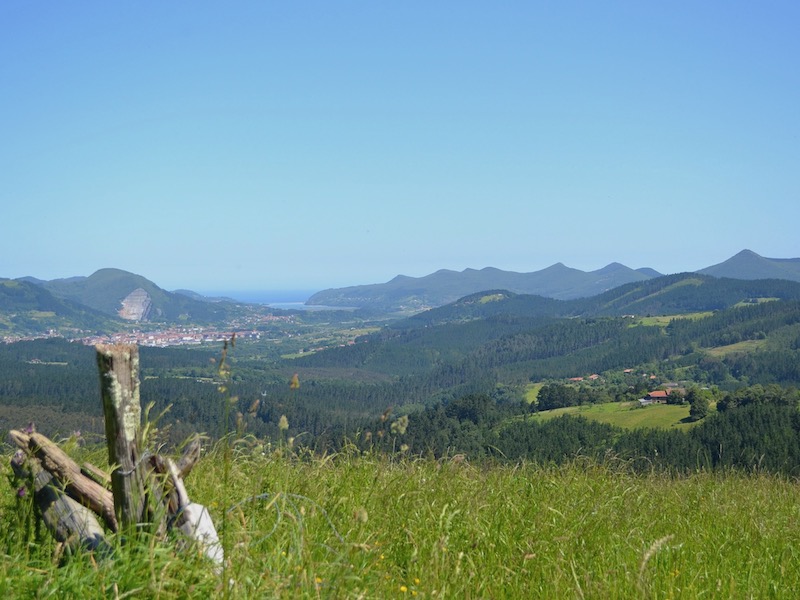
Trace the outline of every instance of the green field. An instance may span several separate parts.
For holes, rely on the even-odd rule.
[[[774,297],[762,297],[758,298],[754,298],[749,301],[742,301],[734,305],[734,307],[738,307],[751,306],[755,303],[755,304],[759,304],[763,303],[768,302],[780,301],[780,298]],[[752,301],[755,300],[755,302]]]
[[[506,297],[505,294],[497,293],[499,294],[493,294],[484,296],[480,298],[479,303],[481,304],[485,304],[490,302],[502,300]]]
[[[747,340],[733,344],[711,348],[705,350],[710,356],[721,357],[730,354],[743,353],[747,353],[755,351],[760,348],[764,347],[767,343],[767,339],[760,339],[758,340]]]
[[[700,312],[660,316],[653,316],[643,317],[636,319],[635,324],[649,326],[657,326],[666,327],[672,320],[679,319],[686,319],[697,320],[711,316],[714,312],[708,311]]]
[[[692,427],[698,423],[685,421],[689,415],[689,405],[679,405],[655,404],[644,407],[639,407],[637,402],[616,402],[603,404],[584,405],[551,410],[537,413],[538,419],[547,420],[566,414],[577,415],[601,422],[628,429],[644,427],[672,428],[687,429]]]
[[[543,382],[537,382],[539,383],[530,384],[526,387],[525,394],[525,399],[529,404],[534,402],[537,400],[539,391],[546,384]]]
[[[476,464],[455,460],[406,460],[347,452],[322,458],[289,456],[249,439],[235,444],[229,461],[222,446],[205,455],[186,482],[192,499],[208,507],[223,537],[228,564],[219,575],[194,552],[176,552],[173,541],[158,542],[144,532],[124,543],[113,536],[114,556],[104,559],[83,553],[65,558],[61,567],[51,558],[55,546],[46,533],[32,528],[29,498],[17,498],[16,487],[6,486],[0,493],[0,591],[6,599],[27,598],[403,598],[795,598],[800,577],[800,512],[797,481],[772,476],[698,473],[688,476],[632,475],[617,467],[577,460],[563,467]],[[0,465],[4,481],[9,470],[7,453]],[[104,449],[90,457],[98,464]]]

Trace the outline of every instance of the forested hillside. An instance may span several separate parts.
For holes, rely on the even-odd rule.
[[[52,329],[65,330],[71,329],[95,330],[99,329],[114,330],[114,327],[107,316],[86,306],[68,300],[57,298],[38,285],[25,281],[0,279],[0,335],[21,331],[30,331],[45,332]]]
[[[761,299],[800,300],[800,283],[786,280],[765,280],[749,281],[734,279],[720,279],[704,275],[684,273],[623,285],[593,297],[565,301],[537,296],[516,294],[505,290],[491,290],[470,295],[450,304],[423,312],[393,324],[395,328],[427,327],[444,323],[486,318],[502,315],[520,317],[574,317],[674,315],[721,310],[745,303],[753,303]]]
[[[718,413],[703,419],[699,425],[689,430],[654,428],[623,429],[577,416],[563,416],[553,419],[539,420],[529,405],[516,402],[499,402],[486,395],[469,395],[436,405],[393,421],[375,420],[360,439],[360,446],[396,450],[402,446],[404,452],[437,458],[462,453],[471,458],[491,457],[503,460],[528,460],[543,464],[564,462],[581,455],[601,462],[609,458],[626,462],[631,469],[649,471],[655,468],[683,472],[716,468],[762,469],[794,475],[800,474],[800,394],[795,389],[756,386],[723,395]],[[591,395],[578,393],[579,401],[592,401]]]
[[[219,372],[220,348],[141,348],[142,402],[152,404],[151,417],[166,411],[160,425],[166,439],[177,444],[195,431],[215,437],[233,431],[329,452],[351,442],[364,449],[443,456],[454,453],[505,460],[557,461],[579,452],[598,458],[609,452],[636,465],[655,464],[671,469],[730,466],[749,468],[759,451],[770,469],[795,473],[797,424],[795,386],[800,386],[800,283],[785,281],[740,281],[685,274],[630,284],[589,299],[563,301],[496,290],[472,295],[444,307],[354,333],[360,317],[351,314],[339,322],[320,312],[284,331],[282,322],[264,324],[264,339],[239,342],[228,354],[229,375]],[[84,438],[103,435],[94,349],[56,338],[0,345],[0,425],[5,429],[34,422],[45,432],[69,435],[78,430]],[[539,421],[533,414],[555,407],[629,403],[667,385],[684,392],[670,397],[670,402],[691,404],[684,414],[698,425],[690,431],[654,427],[643,432],[573,417]],[[25,293],[36,293],[33,283],[14,282]]]
[[[755,382],[800,384],[800,368],[798,359],[800,327],[800,301],[773,301],[744,305],[690,318],[674,318],[659,326],[637,318],[611,317],[562,319],[523,317],[508,314],[431,326],[404,327],[401,323],[360,339],[354,347],[332,349],[298,359],[293,363],[299,368],[358,368],[382,373],[417,374],[445,370],[497,382],[516,383],[530,379],[563,378],[654,363],[666,377],[675,369],[691,370],[694,379],[721,384],[728,378],[749,378]],[[745,341],[752,341],[760,351],[743,355],[732,348],[729,352],[708,352],[714,348],[730,346]],[[512,297],[508,302],[511,306],[520,297]]]
[[[256,435],[278,435],[277,420],[285,414],[293,434],[305,434],[310,443],[323,445],[359,430],[391,406],[397,415],[433,406],[472,394],[483,394],[498,402],[521,402],[528,384],[598,374],[606,400],[624,396],[626,391],[608,386],[634,386],[643,392],[667,381],[685,381],[732,391],[744,385],[763,384],[800,385],[800,301],[774,301],[745,304],[716,312],[663,320],[624,317],[568,318],[503,314],[435,325],[396,325],[358,339],[357,343],[284,360],[265,360],[266,347],[242,345],[230,356],[234,374],[228,390],[239,402],[230,419]],[[79,421],[79,414],[100,417],[93,349],[54,338],[0,346],[0,397],[7,413],[4,426],[20,426],[19,419],[41,407],[54,424]],[[172,425],[174,438],[197,429],[215,434],[224,430],[222,406],[216,362],[219,352],[212,349],[142,349],[142,401],[154,403],[156,413],[170,405],[168,420]],[[624,369],[651,374],[646,381],[621,378]],[[299,390],[288,385],[293,373],[298,374]],[[510,297],[512,307],[520,297]]]
[[[117,317],[123,299],[136,289],[143,289],[149,296],[153,304],[152,321],[176,321],[182,318],[197,323],[217,322],[229,316],[230,308],[227,303],[213,303],[203,302],[187,296],[166,291],[144,277],[118,269],[105,268],[99,270],[87,277],[79,277],[41,282],[41,286],[51,292],[54,296],[87,306],[112,317]]]

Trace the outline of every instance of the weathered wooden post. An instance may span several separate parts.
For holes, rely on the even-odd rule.
[[[114,344],[96,346],[98,367],[100,376],[102,398],[105,420],[105,427],[110,464],[115,468],[111,474],[112,490],[117,517],[121,530],[128,530],[145,521],[145,466],[137,438],[141,423],[141,409],[139,387],[139,354],[137,345]]]
[[[22,450],[11,460],[16,476],[32,481],[34,496],[49,529],[57,540],[75,549],[79,545],[108,554],[111,550],[93,513],[101,516],[111,531],[133,532],[138,526],[147,525],[159,536],[165,536],[168,526],[173,525],[201,547],[207,557],[216,563],[216,569],[221,571],[224,555],[213,521],[205,507],[190,501],[183,482],[200,456],[200,440],[197,436],[186,448],[178,463],[157,454],[149,455],[143,447],[147,440],[141,439],[142,414],[139,391],[139,354],[137,345],[116,344],[96,346],[109,459],[111,491],[105,485],[109,477],[101,470],[89,463],[82,469],[53,442],[43,435],[34,432],[10,431],[10,440]]]

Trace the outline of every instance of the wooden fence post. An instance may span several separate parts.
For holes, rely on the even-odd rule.
[[[12,459],[12,466],[18,478],[34,478],[34,496],[54,537],[74,548],[79,544],[107,555],[110,551],[103,532],[93,513],[102,516],[110,530],[131,533],[146,525],[162,538],[172,524],[200,546],[206,555],[221,569],[224,555],[213,521],[205,507],[190,501],[183,482],[200,456],[200,441],[198,436],[186,447],[178,464],[157,454],[150,455],[142,445],[147,442],[141,438],[142,414],[139,391],[139,354],[137,345],[116,344],[96,346],[109,459],[112,470],[110,477],[111,491],[102,483],[109,476],[89,463],[82,469],[45,435],[10,430],[10,438],[22,451]]]
[[[140,454],[137,437],[141,426],[141,409],[139,389],[139,354],[137,345],[121,344],[96,346],[98,366],[100,377],[109,462],[114,468],[111,474],[112,489],[117,516],[121,530],[130,530],[145,521],[145,462]]]

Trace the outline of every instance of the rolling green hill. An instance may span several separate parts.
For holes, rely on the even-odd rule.
[[[574,301],[574,315],[667,315],[728,309],[741,303],[756,302],[763,299],[800,300],[800,283],[783,279],[770,279],[750,280],[719,278],[693,273],[685,273],[661,277],[641,282],[624,285],[594,297]]]
[[[518,318],[554,318],[615,316],[632,315],[638,316],[677,315],[721,310],[744,304],[750,304],[767,299],[800,300],[800,283],[784,280],[762,280],[752,281],[716,278],[692,273],[685,273],[626,284],[593,297],[570,300],[560,300],[533,295],[524,295],[502,290],[490,290],[467,296],[449,304],[422,312],[395,323],[391,326],[398,329],[421,327],[503,316]]]
[[[144,277],[118,269],[105,268],[99,270],[88,277],[60,279],[45,282],[41,285],[54,295],[89,307],[113,317],[119,317],[123,299],[136,290],[144,290],[151,304],[147,316],[141,320],[159,321],[186,321],[199,323],[214,322],[225,319],[229,312],[227,303],[211,303],[198,300],[185,295],[166,291]]]
[[[118,269],[102,269],[87,277],[75,277],[46,281],[30,277],[15,279],[0,279],[0,335],[19,335],[40,334],[52,329],[64,333],[77,330],[106,332],[117,331],[127,322],[186,323],[205,325],[222,323],[243,312],[238,303],[221,298],[209,299],[185,291],[181,293],[165,291],[144,277]]]
[[[361,337],[353,347],[331,349],[294,360],[292,368],[348,368],[409,377],[412,384],[432,391],[472,382],[513,384],[551,378],[566,378],[646,365],[670,377],[682,377],[717,384],[745,377],[755,382],[800,384],[800,284],[794,282],[722,280],[688,273],[630,285],[590,300],[562,301],[497,292],[475,295],[392,324],[377,333]],[[626,313],[632,307],[669,309],[675,318],[655,321],[658,326],[647,325],[653,320],[612,315]],[[753,302],[759,297],[782,298],[768,302]],[[693,318],[677,318],[689,311]]]
[[[100,312],[66,299],[57,298],[47,290],[36,284],[21,280],[0,279],[0,335],[23,335],[38,334],[53,329],[71,328],[85,330],[114,329],[113,321]]]

